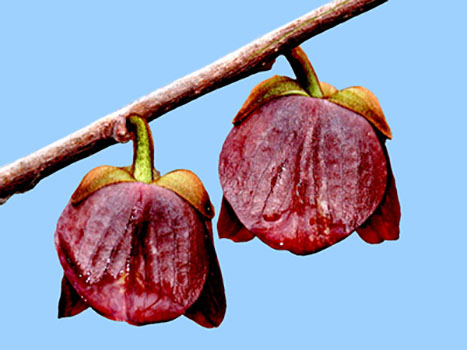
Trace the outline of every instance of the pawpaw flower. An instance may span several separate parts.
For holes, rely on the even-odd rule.
[[[234,119],[234,126],[225,141],[220,155],[219,172],[224,195],[218,225],[219,236],[239,242],[251,240],[256,237],[275,249],[285,250],[302,255],[317,252],[340,241],[356,230],[363,240],[371,244],[399,238],[400,208],[394,178],[384,142],[393,136],[377,99],[369,90],[362,87],[351,87],[339,91],[331,85],[319,81],[306,55],[299,47],[286,55],[297,77],[295,80],[284,76],[275,76],[256,86]]]
[[[122,168],[102,165],[88,173],[72,196],[58,221],[55,237],[55,243],[60,262],[64,270],[59,308],[59,317],[73,316],[90,307],[107,318],[139,325],[173,320],[182,314],[205,327],[216,327],[222,322],[226,307],[223,282],[213,243],[211,220],[214,215],[214,210],[204,186],[195,174],[187,170],[177,170],[160,176],[153,166],[153,144],[149,126],[145,120],[133,115],[129,120],[129,126],[135,130],[133,166]]]

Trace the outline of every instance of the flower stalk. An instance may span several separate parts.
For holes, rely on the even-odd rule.
[[[151,183],[155,179],[153,178],[154,158],[154,148],[151,131],[146,120],[136,115],[127,118],[130,125],[134,130],[134,151],[132,169],[133,175],[136,181],[147,183]]]
[[[298,82],[306,91],[311,97],[319,98],[323,98],[324,95],[319,82],[318,78],[314,69],[306,54],[301,47],[297,46],[291,50],[287,53],[285,55],[295,74]]]

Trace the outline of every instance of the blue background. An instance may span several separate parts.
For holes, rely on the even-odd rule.
[[[128,165],[132,160],[132,144],[116,145],[64,169],[40,182],[34,190],[13,197],[0,208],[0,349],[48,348],[165,349],[193,348],[214,349],[286,348],[349,349],[466,349],[466,233],[465,137],[466,123],[464,83],[466,76],[465,1],[392,1],[307,41],[303,46],[321,79],[341,88],[354,85],[366,86],[377,95],[395,136],[388,144],[402,207],[401,240],[368,246],[355,233],[335,246],[305,258],[273,250],[256,240],[242,244],[216,238],[215,242],[224,277],[228,304],[225,320],[218,329],[207,330],[183,317],[168,323],[138,327],[106,319],[89,310],[73,318],[58,320],[56,315],[62,273],[53,243],[56,221],[84,173],[99,165]],[[146,94],[204,66],[259,37],[321,5],[327,1],[235,1],[167,2],[41,2],[5,1],[0,3],[0,165],[6,164],[39,149]],[[204,182],[218,212],[222,193],[217,175],[218,156],[233,117],[255,84],[275,74],[292,75],[291,70],[281,57],[271,71],[249,77],[188,104],[151,123],[156,145],[156,166],[162,173],[179,168],[192,169]]]

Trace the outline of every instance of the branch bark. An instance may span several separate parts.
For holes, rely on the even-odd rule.
[[[136,114],[151,121],[170,111],[203,95],[258,72],[270,69],[275,59],[280,55],[310,38],[347,20],[371,9],[388,0],[335,0],[254,41],[207,66],[167,85],[106,116],[90,125],[27,156],[0,168],[0,204],[4,203],[12,195],[30,190],[42,179],[75,162],[91,155],[115,143],[128,141],[130,136],[126,128],[126,117]]]

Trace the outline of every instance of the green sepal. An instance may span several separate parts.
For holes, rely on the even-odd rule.
[[[134,182],[136,181],[129,171],[125,168],[121,168],[112,166],[100,166],[95,168],[85,175],[80,184],[73,194],[70,201],[72,205],[77,205],[87,197],[101,188],[113,184],[127,182]]]
[[[209,196],[200,179],[191,171],[182,169],[173,171],[161,176],[159,172],[154,169],[153,172],[155,180],[150,184],[166,188],[170,190],[189,202],[192,206],[208,219],[212,219],[215,213],[213,205],[211,204]],[[76,206],[93,193],[106,186],[119,183],[130,182],[138,182],[131,174],[132,166],[125,167],[99,166],[85,175],[80,184],[71,197],[71,204]]]
[[[353,111],[361,115],[365,118],[378,130],[387,138],[392,139],[392,134],[381,107],[377,98],[372,92],[365,88],[358,86],[354,87],[351,87],[338,91],[327,98],[329,101]]]
[[[323,98],[327,98],[338,92],[338,89],[333,86],[332,85],[322,81],[319,82],[321,90],[323,94]]]
[[[160,177],[151,183],[168,189],[174,192],[187,201],[197,210],[203,215],[209,219],[213,218],[215,214],[213,205],[211,204],[209,196],[204,186],[199,178],[191,171],[183,169],[179,169],[170,172]]]
[[[255,110],[273,99],[290,95],[300,95],[310,97],[310,96],[301,86],[297,81],[285,76],[277,76],[277,75],[260,83],[253,88],[249,96],[235,117],[233,121],[234,124],[238,124],[246,118],[251,113]]]

